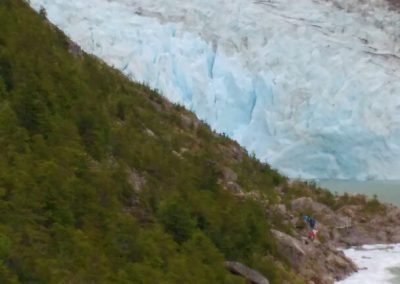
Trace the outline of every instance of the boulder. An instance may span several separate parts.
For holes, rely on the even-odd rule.
[[[337,250],[333,243],[329,243],[323,244],[317,241],[312,242],[307,239],[307,237],[302,237],[302,241],[284,233],[276,230],[271,230],[277,240],[280,251],[286,256],[293,268],[307,279],[316,283],[325,284],[333,284],[336,280],[341,279],[358,270],[357,269],[356,265],[341,252]]]
[[[156,137],[156,136],[153,131],[147,128],[146,127],[145,132],[148,136],[155,137]]]
[[[327,206],[321,203],[315,201],[309,197],[303,197],[296,199],[291,202],[291,209],[296,212],[304,212],[307,210],[311,210],[316,214],[317,222],[319,223],[323,223],[328,226],[336,228],[345,228],[350,227],[352,223],[350,217],[337,214],[331,209]]]
[[[335,280],[341,280],[348,276],[349,275],[355,272],[357,272],[358,269],[354,262],[349,259],[345,256],[343,252],[339,251],[330,251],[328,255],[325,260],[325,265],[328,271],[332,271],[335,276]]]
[[[291,202],[291,208],[293,211],[297,211],[297,212],[309,209],[317,213],[324,213],[333,214],[333,211],[327,206],[323,204],[314,201],[312,198],[308,197],[302,197],[297,199],[296,199]]]
[[[225,266],[231,273],[242,276],[244,278],[249,282],[253,284],[269,284],[269,283],[268,279],[264,277],[261,273],[246,266],[241,263],[232,261],[228,261],[224,262]]]
[[[277,241],[280,249],[294,267],[299,268],[299,264],[304,263],[304,258],[306,254],[305,248],[303,247],[303,243],[300,241],[291,236],[279,231],[275,230],[271,230]]]

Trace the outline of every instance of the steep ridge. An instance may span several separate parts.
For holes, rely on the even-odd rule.
[[[227,1],[142,0],[94,1],[30,0],[34,8],[45,7],[50,19],[89,52],[95,54],[133,79],[144,82],[161,91],[169,100],[182,104],[210,124],[212,128],[234,139],[259,158],[291,177],[315,178],[400,179],[399,108],[400,72],[399,45],[400,16],[383,0],[366,1],[352,0],[317,1],[305,0],[296,1],[284,0],[256,1],[241,0]]]
[[[296,276],[277,251],[275,242],[269,230],[272,224],[266,217],[264,209],[250,200],[239,200],[228,192],[228,188],[239,190],[261,189],[271,203],[278,198],[273,186],[285,183],[285,179],[265,165],[253,160],[235,143],[214,133],[181,107],[173,105],[145,86],[131,82],[119,73],[93,57],[86,54],[56,28],[46,21],[44,10],[38,15],[21,0],[2,0],[0,4],[0,248],[0,283],[245,283],[242,277],[232,275],[224,266],[224,260],[240,262],[267,276],[273,284],[292,279],[297,283],[304,283],[301,277]]]
[[[78,46],[47,21],[44,9],[37,16],[22,0],[3,0],[0,4],[0,272],[0,283],[244,283],[248,280],[277,284],[316,283],[330,284],[356,270],[353,263],[337,250],[335,246],[373,242],[391,242],[400,240],[399,210],[361,196],[336,196],[311,184],[289,181],[265,164],[253,158],[235,142],[214,132],[181,107],[170,103],[145,86],[132,82],[99,60],[84,53]],[[303,214],[312,214],[317,217],[321,227],[319,241],[312,244],[303,237],[308,233],[301,220]],[[381,226],[379,231],[373,230],[377,223]],[[294,260],[304,260],[299,266]]]

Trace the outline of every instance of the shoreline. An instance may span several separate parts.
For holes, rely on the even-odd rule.
[[[347,193],[350,194],[363,194],[373,198],[375,195],[380,202],[387,203],[400,207],[400,180],[368,180],[366,181],[348,180],[322,179],[320,180],[314,180],[317,186],[325,188],[334,193],[343,194]]]
[[[302,197],[292,200],[288,208],[288,215],[294,216],[291,222],[297,229],[291,240],[288,235],[282,243],[293,250],[297,250],[297,254],[287,253],[293,261],[294,268],[314,283],[324,283],[328,284],[339,283],[343,284],[366,283],[383,283],[381,279],[397,278],[397,263],[400,267],[400,208],[392,204],[382,203],[375,199],[369,198],[364,194],[354,194],[346,197],[333,195],[333,199]],[[307,235],[307,228],[298,227],[299,217],[306,212],[312,212],[313,216],[317,219],[319,231],[317,241],[310,245],[301,240]],[[391,262],[386,265],[387,261],[378,258],[375,264],[375,259],[369,256],[365,248],[379,249],[381,247],[398,247],[396,262]],[[380,267],[380,273],[370,270],[363,271],[364,266],[358,259],[373,261],[367,267],[377,268],[379,263],[386,264]],[[369,282],[365,281],[370,274],[380,276],[379,280]],[[301,261],[310,262],[304,265],[296,266],[296,261],[300,260],[298,255],[302,255]],[[395,270],[391,273],[385,271],[390,268]],[[383,282],[392,284],[400,282]],[[311,269],[318,272],[312,274]],[[320,190],[317,186],[316,193]],[[321,258],[326,261],[321,263]],[[358,258],[357,253],[362,256]],[[360,277],[363,281],[358,280]]]

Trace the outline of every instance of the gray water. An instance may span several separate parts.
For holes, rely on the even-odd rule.
[[[340,194],[346,193],[359,193],[367,195],[372,197],[376,194],[380,201],[391,203],[400,207],[400,181],[366,181],[344,180],[320,180],[316,183],[321,187],[326,188],[333,192],[336,192]]]

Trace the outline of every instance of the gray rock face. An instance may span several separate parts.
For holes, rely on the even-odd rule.
[[[323,204],[314,201],[309,197],[302,197],[297,199],[296,199],[291,202],[291,209],[294,211],[300,211],[308,209],[310,209],[315,212],[320,213],[327,213],[332,214],[333,212],[330,208]]]
[[[346,216],[339,215],[327,206],[323,204],[319,203],[315,201],[309,197],[303,197],[296,199],[291,202],[291,209],[296,212],[304,212],[307,210],[312,210],[316,215],[318,223],[322,223],[331,227],[338,228],[346,228],[351,227],[352,223],[350,218]]]
[[[199,121],[194,117],[190,115],[186,114],[181,114],[181,121],[184,127],[187,128],[196,130],[197,129],[199,125]]]
[[[82,56],[83,54],[83,52],[79,45],[74,42],[71,40],[69,40],[68,43],[68,50],[73,56],[78,57]]]
[[[291,201],[288,211],[298,217],[293,219],[291,224],[301,223],[301,215],[306,213],[311,214],[317,219],[317,229],[319,230],[317,238],[322,242],[308,242],[308,246],[305,246],[305,242],[301,243],[299,236],[303,236],[303,240],[307,240],[306,236],[307,232],[306,228],[298,226],[297,231],[294,236],[289,236],[281,232],[273,232],[278,241],[281,249],[295,269],[307,279],[316,283],[322,283],[327,284],[344,278],[350,274],[357,271],[356,265],[341,252],[335,249],[339,247],[357,246],[366,244],[387,243],[395,243],[400,242],[400,209],[394,206],[388,204],[380,205],[375,205],[366,199],[363,203],[347,204],[336,210],[333,210],[327,206],[315,201],[309,197],[302,197]]]
[[[345,206],[336,211],[336,215],[346,217],[352,219],[352,226],[338,230],[339,237],[335,240],[339,245],[346,246],[356,246],[365,244],[384,243],[396,243],[400,241],[400,209],[394,206],[389,205],[385,205],[381,212],[377,212],[373,214],[366,214],[361,206]]]
[[[269,283],[268,279],[263,276],[262,274],[257,271],[250,268],[238,262],[228,261],[224,262],[225,266],[231,273],[239,275],[243,277],[248,281],[253,284],[269,284]]]
[[[274,235],[277,240],[278,241],[280,250],[287,256],[290,262],[293,266],[298,268],[300,264],[300,263],[304,262],[304,257],[306,256],[306,252],[301,241],[298,240],[293,237],[282,232],[276,230],[272,230],[273,235]]]
[[[224,180],[228,182],[236,182],[238,177],[237,176],[237,175],[232,169],[228,167],[224,167],[222,170],[222,175]]]
[[[224,146],[226,145],[220,145],[219,148],[220,150],[223,154],[225,159],[231,160],[239,163],[242,162],[245,155],[245,152],[240,146],[236,145]]]
[[[357,270],[356,265],[334,246],[329,243],[323,244],[317,241],[313,242],[303,237],[299,239],[295,237],[273,229],[272,232],[278,242],[279,248],[289,261],[292,267],[308,279],[321,284],[332,284],[336,281],[344,278]]]

